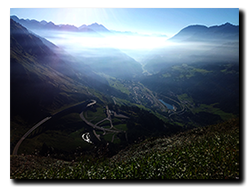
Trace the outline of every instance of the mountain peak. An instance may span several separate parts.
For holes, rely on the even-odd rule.
[[[14,20],[17,19],[18,21],[19,18],[17,16],[13,15],[9,17]]]
[[[228,27],[226,28],[233,27],[239,27],[228,22],[225,23],[220,25],[217,25],[209,27],[209,29],[212,28],[221,28]]]
[[[190,31],[188,32],[193,31],[191,32],[195,31],[198,32],[199,31],[203,31],[208,29],[208,27],[204,25],[201,25],[198,24],[194,25],[190,25],[181,30],[182,31]]]
[[[110,32],[108,29],[101,24],[99,24],[95,22],[95,23],[90,24],[92,25],[87,25],[86,27],[95,31],[100,32]]]
[[[224,24],[221,25],[228,26],[233,26],[231,23],[227,22]]]
[[[102,26],[100,25],[102,24],[99,24],[96,22],[94,23],[93,23],[89,26],[94,25]]]
[[[91,26],[98,27],[105,27],[101,24],[99,24],[96,22],[94,23],[93,23],[89,25],[87,26],[89,27],[93,27]]]
[[[48,24],[52,25],[56,25],[54,23],[50,21]]]
[[[226,23],[221,25],[221,27],[233,28],[234,26],[234,28],[237,27],[239,27],[228,22],[226,22]]]
[[[44,20],[43,19],[40,23],[43,25],[47,25],[45,24],[49,23]]]
[[[84,24],[79,27],[77,28],[80,29],[88,27],[86,26],[88,25]]]
[[[190,25],[186,27],[187,28],[207,28],[207,26],[198,24],[192,24],[194,25]],[[185,28],[184,28],[184,29],[185,29]]]

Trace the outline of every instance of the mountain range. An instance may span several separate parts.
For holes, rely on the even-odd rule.
[[[100,75],[104,74],[115,78],[126,79],[130,79],[136,76],[141,76],[142,70],[142,66],[132,58],[118,49],[112,48],[96,48],[86,49],[82,48],[78,56],[73,57],[63,50],[44,38],[34,33],[39,28],[50,28],[51,30],[72,31],[78,31],[82,30],[94,32],[103,32],[110,33],[110,31],[102,25],[96,23],[89,25],[83,25],[79,28],[69,25],[56,25],[51,22],[43,21],[39,22],[35,20],[28,20],[20,19],[15,16],[11,16],[11,50],[15,56],[19,55],[21,59],[30,56],[35,57],[39,67],[40,65],[48,66],[54,70],[75,80],[100,80],[96,82],[105,84],[109,83],[105,79],[101,79]],[[161,72],[176,64],[227,62],[237,63],[239,58],[239,26],[235,26],[229,23],[222,24],[224,25],[208,27],[200,25],[192,25],[185,28],[167,41],[172,44],[161,48],[155,49],[145,55],[143,63],[143,69],[150,74]],[[83,85],[90,86],[88,82],[85,81]],[[20,52],[25,52],[22,56]],[[12,58],[15,62],[17,59]],[[28,30],[23,27],[26,26]]]
[[[79,46],[77,50],[70,51],[74,56],[85,64],[92,68],[92,70],[112,76],[121,78],[132,77],[138,74],[142,74],[142,69],[140,63],[139,63],[120,50],[115,48],[89,47],[85,47]],[[83,25],[78,28],[74,26],[68,25],[56,25],[50,22],[43,21],[39,22],[35,20],[28,20],[20,19],[15,16],[10,16],[13,20],[25,27],[34,34],[43,38],[47,38],[48,35],[52,38],[57,36],[59,34],[63,34],[57,32],[67,32],[63,33],[64,37],[68,37],[70,41],[71,34],[68,33],[70,31],[73,33],[83,33],[83,38],[86,37],[91,39],[93,38],[98,40],[99,37],[112,33],[101,24],[94,23],[90,25]],[[65,48],[70,50],[76,48],[77,44],[75,42],[69,46],[62,43],[61,48]],[[49,34],[45,30],[50,29]],[[59,43],[64,40],[59,39]]]
[[[37,29],[48,30],[64,31],[79,32],[85,32],[96,33],[97,36],[98,34],[94,31],[108,31],[105,27],[96,23],[89,25],[83,25],[79,27],[77,27],[73,25],[64,24],[56,25],[52,22],[48,22],[43,20],[39,22],[40,21],[25,19],[20,19],[16,16],[11,16],[11,20],[12,19],[18,23],[31,30],[39,30]]]
[[[178,33],[174,36],[166,41],[169,45],[164,46],[164,47],[152,50],[144,59],[142,63],[144,65],[144,69],[151,73],[155,73],[170,66],[174,64],[183,63],[188,63],[229,62],[233,62],[238,63],[239,59],[239,26],[236,26],[229,23],[225,23],[225,24],[218,26],[207,27],[202,25],[192,25],[187,27],[183,29]]]
[[[144,34],[140,34],[136,32],[126,31],[122,31],[110,30],[101,24],[95,23],[93,23],[89,25],[84,24],[79,27],[77,27],[73,25],[63,24],[57,25],[52,22],[48,22],[44,20],[41,21],[25,19],[20,19],[16,16],[14,15],[9,17],[21,25],[22,25],[28,29],[33,30],[40,30],[38,29],[47,30],[65,31],[78,32],[94,34],[94,36],[103,37],[103,36],[118,35],[122,35],[139,36],[143,36],[150,37],[148,36],[161,37],[167,37],[166,35],[160,34],[154,34],[150,35]]]
[[[123,127],[131,143],[142,140],[148,137],[168,136],[179,131],[221,122],[239,114],[239,26],[235,26],[228,23],[218,26],[209,27],[198,25],[188,26],[166,42],[166,46],[152,50],[144,54],[144,60],[141,64],[120,49],[109,47],[88,47],[77,46],[77,42],[83,43],[89,40],[90,44],[115,32],[109,30],[104,26],[100,24],[83,25],[78,28],[71,25],[56,25],[52,22],[20,19],[15,16],[11,16],[10,23],[10,50],[11,86],[11,148],[30,127],[42,119],[70,106],[92,99],[96,100],[97,105],[86,112],[90,121],[94,120],[100,116],[105,116],[105,106],[117,113],[121,112],[130,118],[121,120],[111,117],[118,126]],[[58,139],[61,134],[67,138],[71,135],[74,148],[79,142],[78,136],[83,130],[83,123],[79,118],[79,114],[74,114],[51,123],[58,127],[53,139]],[[39,136],[35,139],[41,150],[43,140],[39,140]],[[54,37],[58,37],[59,45],[50,41]],[[73,133],[69,131],[68,123],[76,129]],[[113,140],[110,135],[101,135],[109,140]],[[91,36],[83,38],[86,33],[95,33]],[[111,143],[119,148],[117,143]],[[57,148],[53,147],[57,151],[62,151]],[[103,126],[107,126],[104,121]],[[67,131],[63,130],[67,126]],[[96,134],[101,134],[98,130]]]
[[[188,41],[195,42],[193,41],[219,40],[227,39],[230,40],[234,40],[238,39],[239,35],[239,26],[233,25],[227,22],[227,23],[217,26],[213,26],[209,27],[202,25],[191,25],[184,28],[179,32],[168,40],[176,42],[184,42]],[[141,35],[134,32],[127,31],[123,31],[109,30],[101,24],[95,23],[88,25],[84,24],[79,27],[72,25],[64,24],[56,25],[52,22],[48,22],[44,20],[40,21],[25,19],[20,19],[14,15],[9,17],[18,23],[31,30],[34,29],[46,29],[57,30],[70,31],[77,32],[75,31],[84,32],[100,32],[125,34],[134,35]],[[166,35],[155,35],[153,36],[159,36],[166,37]],[[149,36],[148,34],[143,36]]]
[[[11,102],[12,116],[14,117],[17,113],[24,112],[24,116],[32,121],[39,115],[43,116],[40,110],[49,114],[50,109],[56,109],[60,108],[65,104],[72,103],[87,98],[93,98],[94,94],[89,91],[94,90],[100,96],[107,92],[111,95],[115,95],[116,92],[121,98],[124,94],[111,87],[99,76],[92,71],[89,66],[81,62],[66,54],[62,55],[57,47],[44,39],[42,39],[32,34],[25,28],[11,19],[10,47],[11,51]],[[21,110],[25,108],[27,110]]]
[[[178,42],[207,42],[211,43],[216,41],[216,42],[224,40],[230,40],[228,41],[235,40],[239,40],[239,26],[236,26],[229,23],[228,23],[223,24],[218,26],[215,26],[207,27],[203,25],[191,25],[183,29],[169,40],[169,41]]]

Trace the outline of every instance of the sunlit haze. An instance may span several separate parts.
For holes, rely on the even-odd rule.
[[[10,117],[6,125],[10,125],[10,138],[6,139],[9,144],[7,154],[10,154],[10,170],[9,174],[11,179],[178,179],[217,179],[242,181],[242,176],[239,159],[240,151],[240,96],[241,70],[239,65],[244,64],[240,57],[240,37],[239,15],[242,23],[242,13],[237,8],[91,8],[10,8],[9,26],[1,30],[10,30],[7,40],[10,44],[3,47],[8,50],[8,61],[2,60],[2,64],[8,65],[11,75],[3,79],[10,86],[1,93],[10,91],[10,95],[2,98],[10,104]],[[22,0],[15,7],[24,7]],[[98,2],[95,6],[102,6]],[[62,2],[55,6],[61,6]]]
[[[41,29],[31,30],[35,33],[45,38],[51,42],[69,52],[73,55],[80,54],[88,47],[88,51],[94,48],[116,48],[121,50],[126,53],[137,61],[141,60],[141,55],[145,55],[145,53],[153,49],[165,46],[170,46],[175,43],[167,42],[167,40],[176,34],[182,29],[189,25],[194,25],[198,24],[208,26],[220,25],[229,22],[235,25],[239,25],[239,20],[238,9],[178,9],[156,8],[147,8],[143,9],[137,8],[68,8],[27,8],[29,9],[12,8],[9,13],[16,16],[20,19],[24,19],[51,22],[58,26],[62,24],[69,26],[74,26],[79,29],[87,26],[100,27],[106,31],[99,30],[97,29],[97,36],[94,32],[91,36],[85,32],[47,31]],[[92,26],[93,23],[97,25]],[[87,57],[89,54],[85,54]]]

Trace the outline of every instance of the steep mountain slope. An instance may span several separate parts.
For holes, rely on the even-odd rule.
[[[25,156],[11,156],[11,178],[16,179],[82,179],[159,179],[185,179],[219,179],[229,181],[225,179],[233,179],[237,181],[242,177],[240,165],[240,154],[243,154],[240,150],[239,125],[239,119],[234,119],[220,124],[195,129],[169,137],[156,138],[148,139],[141,143],[132,145],[121,151],[116,155],[111,158],[104,160],[86,156],[71,162],[55,159],[49,157]],[[24,162],[30,165],[23,165]]]
[[[112,33],[102,25],[96,23],[89,25],[83,25],[77,29],[75,26],[67,25],[56,25],[50,22],[43,21],[39,22],[35,20],[28,20],[20,19],[15,16],[11,16],[14,20],[33,32],[38,35],[51,41],[56,44],[58,43],[60,47],[80,61],[82,61],[86,64],[87,63],[95,72],[102,73],[106,74],[110,76],[124,79],[128,79],[142,73],[142,69],[141,64],[136,61],[132,58],[124,53],[120,50],[109,46],[109,37],[105,41],[105,37],[112,35]],[[57,37],[62,36],[64,37]]]
[[[97,75],[87,66],[83,62],[79,63],[69,56],[60,54],[55,50],[57,47],[50,43],[49,47],[44,44],[45,38],[43,41],[39,38],[32,34],[26,29],[19,24],[12,20],[11,21],[11,44],[10,48],[11,52],[11,104],[11,115],[14,121],[16,115],[20,115],[24,120],[32,122],[37,121],[42,117],[49,113],[51,113],[65,106],[86,100],[86,99],[95,97],[95,93],[102,100],[109,100],[103,95],[111,96],[109,95],[118,96],[121,98],[127,98],[127,95],[109,86],[101,77]]]
[[[89,89],[80,82],[76,81],[68,76],[74,73],[74,72],[71,68],[66,75],[62,73],[66,71],[62,68],[68,65],[63,61],[45,45],[43,43],[40,39],[30,33],[23,27],[19,24],[11,20],[10,27],[11,25],[10,45],[10,90],[10,104],[11,110],[10,114],[11,118],[10,120],[11,124],[11,153],[15,145],[20,138],[36,123],[42,119],[53,114],[58,110],[72,104],[80,102],[92,97],[92,93],[89,92]]]
[[[129,100],[128,95],[110,86],[106,80],[96,74],[86,65],[81,60],[80,62],[62,51],[56,46],[45,39],[34,35],[25,28],[11,19],[10,24],[11,28],[10,39],[11,44],[10,49],[10,60],[11,80],[10,84],[11,92],[10,100],[11,106],[11,153],[20,138],[33,126],[44,118],[52,115],[61,110],[77,104],[81,103],[90,99],[95,99],[100,105],[112,101],[111,96],[123,99]],[[72,126],[66,128],[83,128],[83,123],[73,121]],[[70,116],[60,124],[64,124],[72,121]],[[65,129],[59,128],[59,135],[64,135],[63,132]],[[41,141],[38,141],[36,147],[40,147]],[[55,124],[50,123],[52,128]],[[52,136],[58,139],[58,137]]]
[[[74,75],[72,68],[66,72],[67,64],[60,59],[57,55],[46,46],[43,43],[40,39],[31,34],[23,27],[12,20],[11,21],[11,103],[12,115],[15,112],[25,112],[20,109],[25,108],[29,112],[36,113],[36,108],[48,107],[57,100],[54,99],[58,97],[61,91],[66,91],[71,92],[79,87],[75,84],[73,79],[66,76]],[[78,88],[85,95],[89,95],[86,89],[83,85]]]
[[[191,63],[226,62],[230,62],[239,63],[239,26],[235,26],[228,23],[222,25],[209,27],[198,25],[189,26],[183,29],[177,34],[171,38],[167,40],[168,45],[162,48],[154,50],[149,53],[143,64],[145,64],[144,69],[151,73],[156,73],[163,69],[168,67],[174,64],[181,63]]]

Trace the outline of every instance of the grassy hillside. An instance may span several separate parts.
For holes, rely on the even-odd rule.
[[[100,150],[107,154],[104,156],[112,156],[128,145],[128,143],[140,142],[145,139],[154,136],[177,134],[176,133],[183,129],[181,127],[172,125],[165,123],[153,114],[143,109],[137,107],[121,106],[115,105],[111,103],[107,105],[109,110],[114,111],[126,117],[125,119],[114,115],[111,115],[112,124],[115,130],[123,131],[120,133],[108,132],[99,130],[95,130],[100,137],[100,142],[94,144],[95,145],[84,142],[81,135],[86,132],[93,132],[92,128],[82,121],[79,115],[85,103],[79,105],[75,105],[54,115],[52,119],[48,121],[33,131],[22,143],[18,150],[18,154],[48,156],[55,157],[66,160],[74,160],[83,153],[90,152],[92,156],[99,156],[96,151]],[[98,126],[108,129],[111,129],[111,122],[107,120],[106,105],[98,102],[91,108],[85,111],[84,114],[85,118],[90,122],[94,124],[101,122]],[[24,134],[26,130],[15,129],[14,133],[20,137],[12,135],[12,140],[17,139],[11,143],[11,154],[17,142],[22,137],[21,132]],[[92,140],[96,137],[93,135]],[[107,148],[107,143],[109,144]]]
[[[71,106],[87,100],[95,98],[97,101],[102,102],[112,101],[111,96],[118,96],[123,99],[128,99],[127,95],[109,86],[105,81],[86,66],[83,62],[77,60],[66,54],[58,53],[59,48],[55,51],[56,45],[52,48],[45,45],[44,41],[46,40],[32,34],[24,27],[12,20],[11,19],[10,26],[11,33],[10,34],[10,71],[11,69],[10,81],[11,97],[10,95],[11,121],[11,152],[18,141],[29,129],[41,120]],[[79,123],[76,122],[72,127],[79,127]],[[65,140],[65,134],[60,134],[60,137]],[[46,44],[49,43],[49,46],[54,45],[47,41]],[[31,151],[32,147],[25,151]],[[36,144],[33,139],[31,143]],[[47,142],[43,140],[39,143]],[[52,137],[56,139],[53,135]]]
[[[155,138],[148,139],[138,144],[131,145],[111,158],[104,159],[102,158],[93,158],[90,156],[84,156],[76,161],[69,162],[46,157],[24,156],[11,156],[11,178],[16,179],[240,179],[239,160],[239,119],[232,119],[223,123],[195,129],[169,137]]]

